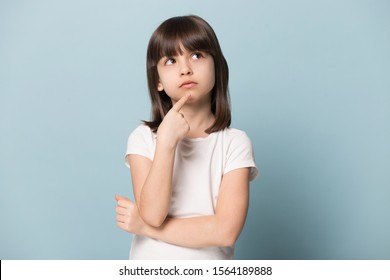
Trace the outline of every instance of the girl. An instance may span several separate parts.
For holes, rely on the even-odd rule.
[[[126,163],[131,171],[135,203],[116,194],[117,206],[117,227],[134,234],[129,259],[232,259],[234,245],[243,227],[247,215],[249,192],[249,181],[254,179],[258,173],[254,160],[251,142],[244,132],[229,127],[231,119],[228,89],[228,67],[213,29],[204,20],[197,16],[182,16],[168,19],[157,28],[150,39],[147,51],[147,75],[152,107],[152,119],[137,127],[129,136],[126,155]]]

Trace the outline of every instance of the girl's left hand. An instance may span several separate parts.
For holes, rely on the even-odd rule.
[[[114,195],[117,202],[116,213],[117,226],[122,229],[130,233],[137,234],[142,234],[143,230],[146,225],[142,219],[139,214],[137,205],[130,200],[126,197],[118,196],[120,195]]]

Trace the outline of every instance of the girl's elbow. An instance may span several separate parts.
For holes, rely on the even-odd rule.
[[[231,234],[227,234],[220,239],[222,248],[223,247],[234,247],[236,240],[237,242],[238,237],[237,235]]]
[[[234,247],[235,244],[239,236],[240,232],[236,232],[238,231],[234,228],[230,228],[229,226],[226,226],[221,229],[219,237],[219,246],[224,247]]]
[[[149,219],[151,220],[146,220],[146,221],[144,220],[146,223],[151,226],[157,228],[161,226],[163,224],[164,220],[160,219],[159,220],[155,219]]]
[[[165,220],[166,219],[166,215],[160,215],[162,214],[157,215],[145,213],[142,211],[140,211],[140,215],[144,222],[149,225],[156,228],[161,226]]]

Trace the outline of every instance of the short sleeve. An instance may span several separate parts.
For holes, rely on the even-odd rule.
[[[153,160],[154,154],[154,135],[150,128],[145,125],[140,125],[129,135],[127,143],[127,147],[125,157],[125,163],[127,167],[130,167],[127,161],[127,156],[131,154],[141,155],[150,159]]]
[[[225,166],[224,173],[226,173],[235,169],[249,167],[250,169],[250,175],[249,177],[250,181],[254,180],[259,173],[255,161],[252,143],[250,139],[244,131],[238,131],[231,139],[228,147]]]

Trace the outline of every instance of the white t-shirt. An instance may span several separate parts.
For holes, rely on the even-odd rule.
[[[217,200],[222,177],[225,173],[239,168],[250,167],[250,180],[252,180],[259,174],[255,164],[251,141],[245,132],[231,128],[227,128],[222,131],[211,133],[205,138],[186,138],[179,142],[176,150],[173,175],[173,188],[169,216],[181,218],[215,214]],[[211,247],[195,249],[173,245],[141,235],[134,235],[130,252],[130,259],[233,259],[234,248],[229,247]],[[140,125],[129,135],[126,155],[133,154],[141,155],[153,160],[156,146],[156,136],[147,125]],[[126,165],[129,166],[126,159]]]

